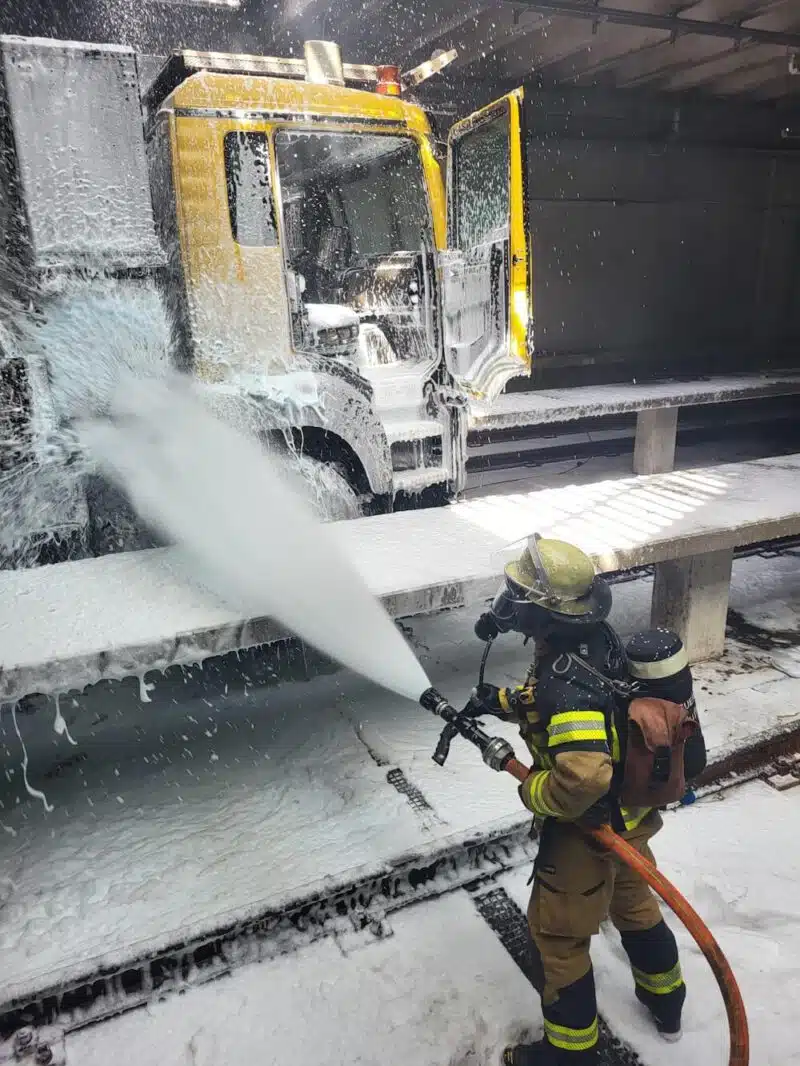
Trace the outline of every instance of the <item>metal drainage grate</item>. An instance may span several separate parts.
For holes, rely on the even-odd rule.
[[[407,779],[403,771],[398,768],[393,768],[387,773],[386,780],[401,794],[405,795],[409,803],[416,814],[423,816],[435,815],[433,807],[419,788]]]
[[[476,907],[479,913],[496,935],[520,969],[533,986],[541,986],[541,967],[537,953],[532,943],[525,916],[519,907],[502,887],[494,887],[487,891],[479,889],[471,893]]]
[[[494,887],[487,890],[484,882],[482,886],[467,887],[480,914],[491,928],[519,968],[534,987],[540,983],[541,968],[537,953],[529,934],[526,917],[519,907],[502,887]],[[633,1050],[619,1040],[601,1017],[598,1047],[598,1066],[644,1066]]]

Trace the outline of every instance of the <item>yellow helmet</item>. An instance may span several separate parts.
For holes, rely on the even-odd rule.
[[[517,616],[522,622],[521,614],[527,605],[547,611],[555,620],[585,624],[597,623],[608,616],[611,606],[611,593],[608,584],[597,575],[591,558],[579,548],[564,541],[543,538],[533,533],[519,559],[504,567],[507,583],[515,598]]]

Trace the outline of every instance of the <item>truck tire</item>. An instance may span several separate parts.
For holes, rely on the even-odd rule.
[[[364,502],[349,482],[338,464],[323,461],[301,453],[293,456],[290,461],[290,469],[299,480],[301,490],[311,504],[318,517],[324,521],[333,521],[357,518],[364,514]]]

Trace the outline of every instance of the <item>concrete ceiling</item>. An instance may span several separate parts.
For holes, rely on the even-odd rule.
[[[800,106],[800,66],[800,0],[483,0],[136,0],[28,0],[23,4],[0,4],[0,32],[123,43],[160,55],[183,48],[299,55],[303,40],[320,36],[338,41],[348,62],[397,62],[407,69],[439,49],[456,48],[460,55],[448,72],[443,88],[460,90],[462,104],[469,101],[470,86],[481,87],[480,98],[493,89],[521,82],[543,86],[639,88],[660,92],[681,92],[776,103],[793,111]]]
[[[559,85],[619,87],[643,86],[658,91],[692,91],[726,97],[743,96],[756,101],[800,96],[800,0],[706,0],[681,4],[679,0],[537,0],[459,0],[458,5],[449,0],[285,0],[276,26],[297,43],[304,37],[320,34],[339,41],[350,58],[401,62],[405,68],[431,55],[436,49],[458,48],[459,56],[450,74],[458,70],[463,78],[504,83],[523,80],[549,86]]]

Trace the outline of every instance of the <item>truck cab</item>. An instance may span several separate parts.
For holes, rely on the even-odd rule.
[[[246,382],[252,400],[260,382],[280,377],[291,392],[291,376],[314,374],[319,403],[302,407],[300,432],[305,449],[345,457],[344,469],[360,466],[372,496],[394,498],[438,485],[452,496],[464,485],[463,418],[470,395],[493,398],[512,375],[528,372],[529,254],[523,218],[520,92],[457,125],[449,140],[447,189],[425,111],[400,97],[401,81],[380,80],[377,68],[345,68],[332,45],[313,41],[300,68],[282,60],[189,53],[174,57],[147,97],[149,153],[155,173],[169,171],[172,180],[153,183],[157,218],[177,223],[162,230],[165,243],[178,242],[181,271],[170,283],[184,292],[186,336],[196,374],[208,382]],[[309,82],[309,69],[328,73]]]
[[[201,381],[212,407],[266,441],[297,451],[313,479],[316,464],[335,477],[358,505],[327,517],[345,517],[366,505],[381,509],[411,503],[425,489],[450,498],[464,487],[468,406],[472,399],[493,400],[511,377],[530,371],[530,250],[525,219],[521,89],[453,126],[443,160],[423,109],[403,96],[404,88],[425,76],[418,70],[402,78],[397,68],[343,65],[335,45],[309,41],[303,60],[188,52],[173,56],[143,94],[130,92],[136,57],[124,49],[69,45],[70,75],[118,97],[104,104],[125,113],[128,127],[142,124],[144,149],[121,157],[138,200],[125,217],[144,214],[142,188],[148,188],[153,226],[163,258],[150,272],[169,321],[171,363]],[[2,46],[11,105],[24,70],[13,56],[36,52],[41,66],[58,51],[61,43],[5,38]],[[12,130],[22,162],[31,132],[12,108]],[[40,201],[47,182],[28,165]],[[90,173],[96,159],[89,146],[80,165]],[[46,111],[55,126],[64,104]],[[132,163],[144,172],[130,177]]]

